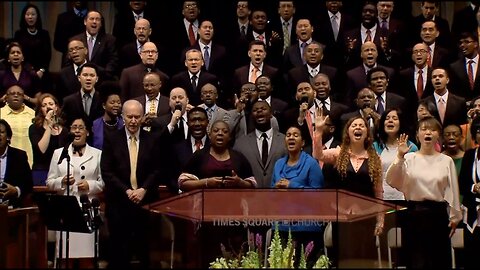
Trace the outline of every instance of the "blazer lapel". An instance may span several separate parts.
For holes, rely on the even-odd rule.
[[[272,141],[268,157],[267,162],[265,167],[268,167],[270,163],[271,161],[272,163],[272,158],[274,150],[278,148],[281,144],[282,143],[284,143],[280,138],[279,134],[277,132],[273,132],[272,139]]]

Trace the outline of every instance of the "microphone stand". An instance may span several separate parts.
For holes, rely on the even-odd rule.
[[[91,222],[94,234],[94,269],[99,269],[99,261],[98,257],[99,243],[99,228],[102,223],[102,221],[100,215],[99,207],[99,203],[98,199],[94,198],[93,200],[92,198],[92,207],[93,213]]]
[[[66,186],[67,192],[67,196],[70,196],[70,182],[69,178],[70,172],[70,157],[68,153],[68,149],[70,144],[69,142],[64,148],[63,150],[58,164],[60,164],[65,158],[67,161],[67,166],[66,173],[67,177]],[[65,266],[65,270],[69,268],[69,232],[68,228],[65,232],[66,236]],[[60,264],[57,264],[57,269],[61,263],[63,256],[63,230],[60,230],[60,234],[59,253],[59,258]]]

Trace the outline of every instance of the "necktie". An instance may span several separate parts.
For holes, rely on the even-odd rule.
[[[183,117],[180,117],[179,121],[178,122],[178,130],[179,136],[182,138],[180,139],[185,139],[185,131]]]
[[[438,111],[440,118],[440,119],[443,125],[446,110],[446,106],[445,101],[443,98],[440,98],[438,102]]]
[[[327,110],[326,101],[324,100],[321,101],[322,105],[322,113],[325,117],[325,115],[329,115],[329,113],[330,113],[328,109]]]
[[[423,94],[423,75],[422,77],[423,70],[420,69],[418,72],[417,85],[417,94],[419,99],[421,99]]]
[[[469,60],[468,63],[468,76],[471,90],[473,90],[474,84],[473,72],[473,68],[472,64],[475,62],[473,60]]]
[[[82,66],[83,65],[79,66],[78,66],[75,71],[75,75],[78,76]]]
[[[258,35],[258,40],[262,41],[263,43],[264,41],[264,36],[262,35]]]
[[[283,51],[284,53],[286,49],[290,44],[291,40],[290,39],[289,26],[289,22],[283,22],[283,30],[284,42],[283,47]]]
[[[386,29],[384,30],[388,30],[388,24],[386,20],[384,18],[381,23],[381,28]]]
[[[90,93],[84,93],[83,97],[84,105],[83,103],[84,107],[84,110],[87,115],[89,115],[90,111],[91,99]]]
[[[241,28],[241,33],[242,37],[245,37],[246,35],[246,29],[245,25],[242,25]]]
[[[196,151],[200,150],[202,145],[202,141],[200,140],[195,140],[195,151]]]
[[[192,88],[195,93],[196,91],[197,86],[197,82],[196,79],[197,81],[197,76],[195,75],[193,75],[191,79],[192,84]]]
[[[204,49],[204,59],[205,69],[208,70],[209,66],[210,56],[208,51],[209,47],[210,46],[205,46]]]
[[[156,115],[156,108],[157,106],[156,101],[158,101],[154,98],[150,100],[149,114]]]
[[[248,82],[255,83],[256,80],[258,76],[257,77],[257,72],[260,70],[256,67],[253,67],[253,68],[251,72],[250,81]]]
[[[305,48],[308,44],[305,42],[303,42],[300,47],[301,47],[301,51],[300,49],[301,58],[304,65],[306,62],[304,58],[304,50]]]
[[[335,41],[336,41],[338,36],[339,30],[339,26],[337,22],[337,17],[338,16],[334,15],[331,18],[331,23],[334,36]]]
[[[210,123],[213,115],[213,109],[211,108],[207,108],[206,110],[207,112],[207,116]]]
[[[135,136],[130,136],[129,141],[130,139],[129,146],[130,167],[131,172],[130,173],[130,182],[133,190],[138,188],[137,181],[136,173],[137,165],[137,158],[138,154],[137,145],[137,140]]]
[[[262,164],[265,166],[267,162],[268,156],[268,146],[267,135],[266,133],[262,133],[263,140],[262,143]]]
[[[195,34],[193,29],[193,25],[191,22],[188,29],[188,33],[190,44],[192,47],[195,44],[196,40]]]
[[[428,46],[427,62],[427,64],[430,68],[432,66],[432,62],[431,57],[432,59],[431,50],[430,46]]]
[[[378,95],[377,98],[377,112],[381,115],[382,115],[384,111],[383,98],[381,95]]]
[[[93,49],[94,47],[94,43],[93,38],[91,35],[88,39],[87,46],[88,44],[88,50],[89,60],[91,60],[92,56]]]
[[[366,31],[366,37],[364,42],[372,41],[371,32],[370,28],[369,30],[368,28]]]

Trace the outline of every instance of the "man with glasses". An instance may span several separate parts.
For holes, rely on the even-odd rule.
[[[140,59],[141,57],[141,63],[124,69],[121,73],[120,79],[121,95],[122,100],[126,100],[138,97],[139,96],[144,95],[144,88],[142,83],[144,77],[146,73],[152,72],[156,73],[160,76],[162,88],[160,90],[162,94],[166,95],[167,93],[163,93],[162,89],[169,89],[168,86],[169,76],[158,68],[156,65],[158,58],[158,49],[154,42],[147,41],[141,48]]]
[[[106,33],[103,24],[103,18],[99,11],[89,11],[84,20],[85,27],[86,31],[73,37],[72,39],[80,40],[85,44],[87,44],[88,52],[88,62],[95,63],[98,67],[99,74],[106,79],[115,78],[118,67],[118,56],[116,44],[116,38],[112,35]]]
[[[98,81],[97,68],[95,64],[91,63],[85,63],[80,69],[77,76],[80,83],[81,87],[77,92],[64,97],[62,110],[65,115],[66,122],[66,126],[68,126],[76,119],[81,118],[85,118],[90,121],[89,125],[92,125],[94,120],[103,115],[104,111],[99,94],[95,89],[95,87]]]
[[[85,44],[80,40],[72,39],[68,44],[68,59],[72,61],[67,66],[63,67],[59,74],[57,83],[56,84],[56,96],[61,102],[65,96],[72,94],[78,91],[81,87],[80,83],[78,79],[78,72],[81,66],[87,63],[88,50]]]

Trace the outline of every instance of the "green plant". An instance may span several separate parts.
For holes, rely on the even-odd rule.
[[[285,247],[282,246],[282,242],[278,228],[276,224],[273,238],[272,238],[269,248],[268,265],[263,265],[262,261],[262,238],[258,233],[256,236],[250,235],[248,249],[244,256],[242,250],[237,254],[226,251],[225,246],[221,244],[222,253],[223,257],[217,258],[212,262],[210,264],[210,268],[258,268],[294,268],[295,249],[293,243],[291,232],[289,232],[287,242]],[[307,268],[307,259],[313,249],[313,240],[305,248],[301,245],[301,254],[298,268],[305,269]],[[312,268],[329,268],[331,264],[329,258],[325,255],[321,255],[313,266]]]

